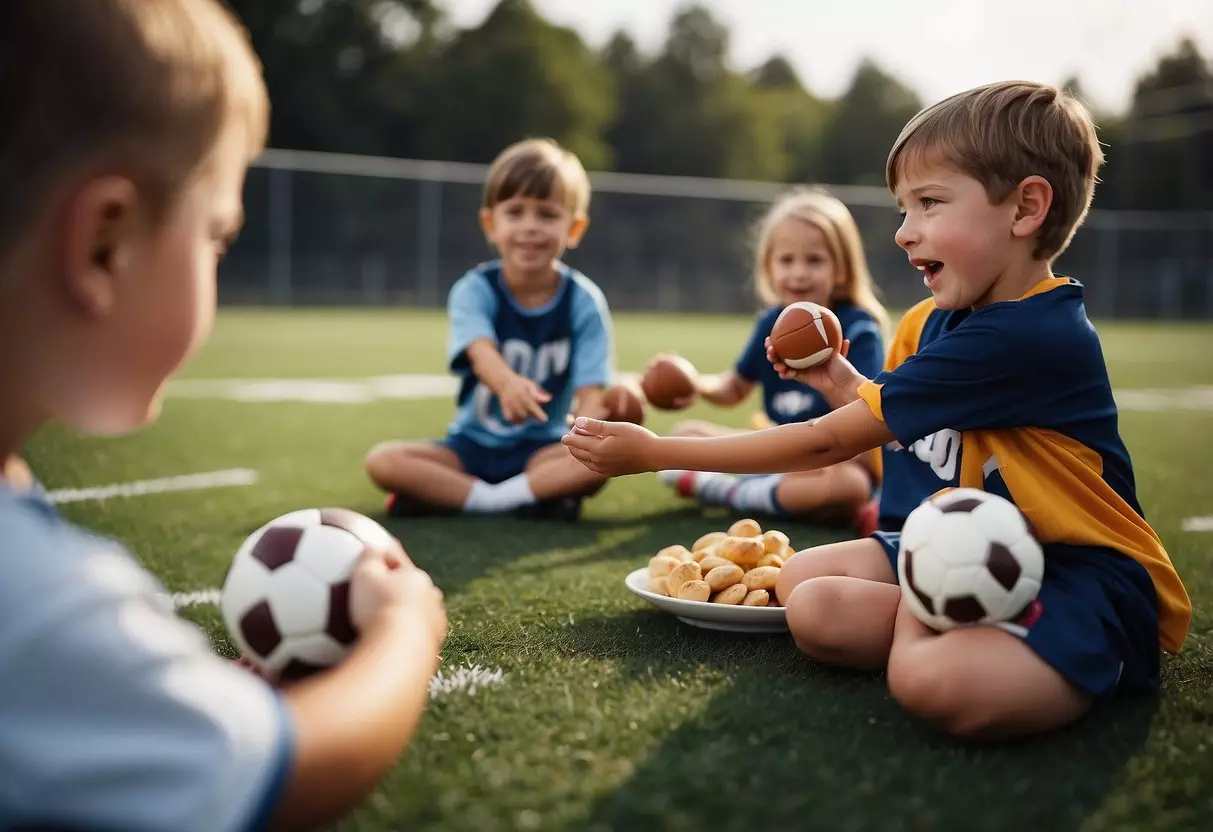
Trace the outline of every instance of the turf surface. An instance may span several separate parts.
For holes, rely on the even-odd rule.
[[[1213,534],[1180,531],[1183,518],[1213,515],[1213,409],[1164,409],[1122,413],[1122,432],[1134,457],[1141,500],[1186,581],[1197,611],[1184,653],[1165,662],[1161,697],[1113,702],[1071,729],[1028,742],[990,746],[959,745],[911,721],[891,700],[880,675],[833,670],[803,660],[786,637],[740,637],[695,630],[654,610],[622,588],[623,576],[659,548],[726,525],[732,517],[689,508],[649,476],[616,481],[588,504],[583,522],[572,526],[511,519],[427,519],[389,524],[446,593],[451,627],[443,667],[474,665],[505,671],[504,683],[434,700],[407,755],[342,829],[826,829],[831,830],[1206,829],[1213,805]],[[438,437],[452,412],[449,399],[395,400],[356,404],[255,403],[169,397],[159,425],[133,437],[85,440],[48,428],[27,448],[31,464],[50,488],[79,487],[227,468],[253,468],[261,474],[257,486],[65,505],[69,517],[121,539],[174,591],[216,586],[242,537],[271,517],[304,506],[344,505],[379,517],[381,501],[360,470],[364,450],[383,437]],[[445,321],[425,312],[228,312],[222,315],[211,343],[187,371],[191,378],[358,377],[407,372],[442,373]],[[1213,325],[1108,324],[1099,326],[1116,388],[1213,387]],[[620,316],[616,325],[620,368],[635,371],[657,350],[677,349],[706,370],[726,368],[749,332],[747,318]],[[781,523],[798,548],[846,536],[845,532]],[[197,607],[184,613],[206,628],[222,653],[232,651],[213,608]],[[697,408],[691,413],[743,425],[754,405],[728,412]],[[674,420],[661,413],[650,423],[660,431]]]

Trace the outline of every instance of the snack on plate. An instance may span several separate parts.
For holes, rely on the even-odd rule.
[[[650,591],[667,597],[719,604],[753,606],[777,606],[775,587],[783,564],[794,552],[787,535],[780,530],[763,530],[757,521],[747,518],[734,523],[725,531],[715,531],[702,535],[689,549],[681,544],[672,544],[661,549],[649,560]]]

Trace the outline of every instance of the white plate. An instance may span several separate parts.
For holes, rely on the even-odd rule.
[[[634,593],[663,611],[671,613],[687,624],[707,629],[745,633],[775,633],[787,631],[786,610],[782,607],[749,607],[676,599],[647,591],[649,577],[647,566],[630,573],[625,580],[625,586]]]

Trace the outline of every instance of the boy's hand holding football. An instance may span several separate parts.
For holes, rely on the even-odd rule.
[[[822,363],[800,370],[794,369],[785,364],[774,350],[768,337],[766,341],[766,356],[781,378],[797,380],[821,392],[833,408],[838,408],[858,399],[857,389],[860,384],[867,380],[846,358],[850,344],[849,340],[844,340],[837,354]]]

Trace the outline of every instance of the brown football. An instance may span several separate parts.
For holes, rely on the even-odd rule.
[[[698,372],[692,363],[680,356],[668,356],[660,359],[652,364],[645,373],[641,381],[642,392],[649,403],[660,409],[675,409],[675,401],[694,395],[696,391]]]
[[[644,403],[640,396],[626,385],[614,385],[605,392],[603,399],[603,405],[609,410],[608,419],[614,421],[624,421],[644,425]]]
[[[772,350],[787,366],[796,369],[805,369],[824,362],[840,350],[843,338],[840,322],[830,309],[808,301],[800,301],[789,305],[783,310],[774,323],[770,337]]]

